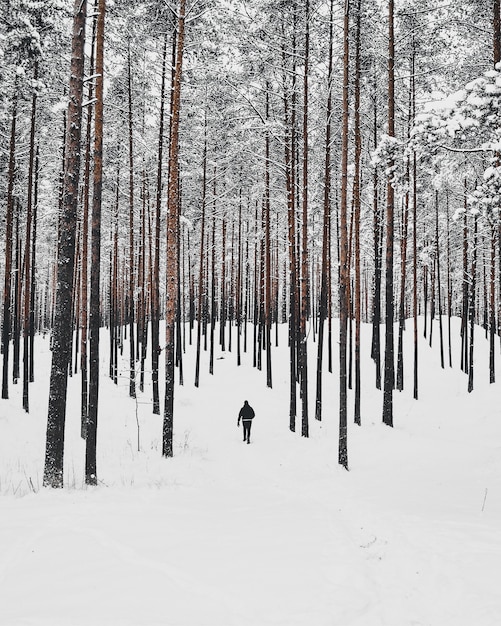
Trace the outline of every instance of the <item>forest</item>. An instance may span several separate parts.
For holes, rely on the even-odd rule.
[[[348,469],[347,423],[364,424],[363,388],[382,390],[382,423],[394,426],[394,396],[404,388],[404,366],[412,375],[412,396],[419,403],[420,375],[419,333],[440,354],[441,368],[461,369],[469,393],[476,391],[476,342],[481,333],[488,339],[488,382],[495,383],[501,333],[500,108],[501,98],[500,0],[441,2],[395,0],[180,0],[177,4],[156,0],[75,0],[6,0],[0,10],[0,164],[2,323],[2,401],[9,399],[14,385],[22,386],[22,406],[27,413],[37,400],[30,391],[37,374],[36,341],[49,335],[52,355],[43,484],[62,488],[68,377],[80,377],[81,436],[86,442],[85,482],[95,486],[100,381],[127,376],[129,397],[136,398],[151,387],[151,412],[163,416],[161,455],[172,457],[176,389],[217,376],[217,350],[233,353],[237,366],[249,352],[266,388],[273,388],[277,345],[286,341],[290,364],[287,413],[290,431],[308,439],[311,420],[321,421],[331,409],[323,401],[326,376],[334,376],[338,399],[338,463]],[[370,350],[374,372],[362,379],[361,350]],[[197,350],[194,369],[183,366],[187,344]],[[404,335],[412,336],[412,349],[404,351]]]

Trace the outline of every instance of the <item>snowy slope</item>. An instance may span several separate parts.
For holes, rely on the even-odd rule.
[[[0,402],[0,625],[116,626],[498,626],[501,613],[501,428],[499,385],[487,382],[485,345],[479,331],[475,392],[467,394],[465,375],[455,370],[440,370],[437,347],[420,346],[421,374],[419,403],[412,400],[411,387],[395,397],[395,429],[381,426],[381,394],[373,389],[373,367],[364,353],[362,427],[349,426],[349,473],[337,465],[337,388],[335,375],[326,375],[324,421],[310,420],[311,437],[307,440],[288,431],[288,358],[285,336],[280,349],[273,348],[274,389],[265,389],[265,373],[254,370],[248,353],[241,368],[235,368],[235,353],[218,354],[213,378],[207,372],[207,355],[203,356],[201,387],[193,388],[193,353],[189,348],[185,362],[185,386],[176,388],[175,458],[161,459],[161,418],[152,415],[148,389],[137,404],[127,397],[127,380],[117,387],[103,377],[98,442],[98,489],[83,487],[84,445],[79,437],[79,376],[70,380],[65,476],[67,488],[58,493],[41,489],[50,355],[46,341],[38,339],[38,379],[32,389],[32,411],[28,416],[19,409],[21,389],[12,387],[12,400]],[[251,445],[244,444],[236,423],[238,411],[245,398],[256,410]],[[315,344],[311,344],[310,404],[313,408]]]

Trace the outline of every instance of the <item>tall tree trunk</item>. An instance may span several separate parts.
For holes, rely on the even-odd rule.
[[[308,246],[308,131],[309,64],[310,40],[310,5],[309,0],[305,0],[305,40],[303,90],[303,163],[302,200],[301,277],[300,314],[299,359],[302,412],[302,429],[301,433],[303,437],[309,437],[308,404],[308,368],[306,327],[308,315],[309,303]]]
[[[9,366],[9,346],[11,334],[11,306],[12,284],[12,247],[13,233],[14,199],[13,191],[16,165],[15,159],[16,147],[16,131],[18,100],[18,80],[16,75],[14,86],[12,109],[10,141],[7,198],[6,227],[5,254],[4,282],[3,320],[2,329],[2,347],[3,361],[2,384],[2,399],[9,399],[9,393],[8,375]]]
[[[179,134],[181,95],[181,82],[185,32],[186,0],[180,0],[179,11],[177,20],[176,60],[174,70],[172,93],[171,116],[171,137],[169,153],[169,166],[167,206],[168,210],[167,221],[166,306],[166,373],[164,417],[163,424],[163,440],[162,455],[168,457],[173,457],[174,388],[175,344],[177,306],[178,254],[180,196],[179,191]]]
[[[478,232],[478,216],[475,214],[474,219],[473,244],[473,250],[471,264],[471,270],[470,279],[471,283],[469,293],[469,320],[470,326],[469,349],[469,354],[468,358],[469,362],[468,375],[468,392],[472,392],[474,385],[474,329],[476,313],[476,282],[477,256],[478,252],[477,250],[478,240],[477,236]]]
[[[38,205],[38,192],[39,170],[39,148],[37,144],[35,156],[34,175],[33,210],[33,224],[32,241],[31,264],[31,283],[30,306],[30,335],[29,340],[30,344],[29,353],[30,357],[29,362],[29,382],[34,382],[34,341],[36,326],[35,310],[36,300],[36,253],[37,231]],[[38,331],[40,328],[40,324],[38,324]]]
[[[131,398],[136,398],[135,361],[135,267],[134,258],[135,254],[134,233],[134,166],[133,143],[133,122],[132,99],[132,70],[131,65],[130,42],[128,48],[128,120],[129,142],[129,312],[129,394]]]
[[[151,304],[151,315],[152,369],[153,414],[160,414],[159,377],[158,373],[160,349],[159,327],[160,317],[160,239],[161,217],[162,180],[163,164],[164,126],[167,59],[167,33],[164,39],[162,58],[162,69],[159,122],[158,153],[155,214],[155,234],[153,278]]]
[[[360,112],[360,40],[362,2],[357,0],[355,56],[355,79],[354,112],[355,156],[354,186],[353,191],[354,215],[354,241],[355,263],[355,292],[354,296],[355,316],[355,386],[354,409],[354,420],[356,424],[361,425],[361,276],[360,253],[360,220],[361,208],[360,185],[361,143]]]
[[[462,306],[461,337],[462,341],[461,348],[461,369],[467,374],[469,370],[468,361],[468,319],[469,293],[470,287],[468,273],[468,222],[467,217],[468,213],[467,206],[467,183],[465,178],[464,185],[464,196],[463,200],[464,204],[463,233],[463,268],[462,291]]]
[[[436,222],[435,227],[436,225],[436,261],[437,283],[437,290],[438,310],[439,324],[440,346],[441,367],[445,368],[444,359],[444,348],[443,333],[442,310],[441,278],[440,259],[439,229],[439,194],[437,189],[435,194]]]
[[[349,283],[348,262],[347,197],[348,193],[348,144],[349,100],[349,19],[350,7],[349,0],[345,0],[344,7],[344,19],[343,84],[342,107],[341,183],[340,224],[340,249],[339,302],[339,357],[340,361],[339,380],[339,437],[338,462],[348,470],[347,427],[347,328],[349,303],[348,298]]]
[[[14,384],[18,383],[20,372],[20,329],[21,331],[20,309],[22,289],[22,272],[23,274],[22,261],[20,227],[20,201],[16,198],[16,219],[15,236],[16,254],[14,271],[15,283],[13,310],[13,326],[12,330],[13,350],[13,371],[12,375]]]
[[[372,333],[371,356],[375,363],[376,369],[376,388],[381,390],[381,297],[382,275],[382,219],[381,210],[379,202],[379,181],[377,168],[374,168],[373,175],[373,233],[374,267],[373,306],[372,317]],[[373,127],[373,137],[374,151],[377,147],[378,117],[377,94],[377,75],[374,68],[374,78]]]
[[[393,299],[394,287],[393,283],[394,235],[394,190],[389,176],[387,184],[386,221],[386,274],[385,295],[386,299],[385,306],[385,350],[384,373],[383,422],[389,426],[393,426],[393,400],[394,378],[394,303]],[[388,5],[389,46],[388,53],[388,137],[395,137],[395,109],[394,86],[394,0],[389,0]],[[388,167],[391,172],[393,160],[389,160]]]
[[[53,333],[52,359],[49,396],[44,476],[43,483],[45,487],[61,488],[63,484],[64,431],[66,411],[67,381],[70,354],[69,350],[71,335],[71,319],[73,284],[76,217],[80,168],[80,151],[84,66],[85,24],[87,5],[86,0],[75,0],[73,21],[72,52],[67,120],[63,197],[63,205],[59,220],[56,302]]]
[[[197,339],[196,352],[195,375],[195,387],[199,387],[200,375],[201,345],[202,330],[204,313],[205,284],[204,271],[205,247],[205,231],[206,209],[207,183],[207,122],[205,119],[205,131],[203,157],[202,203],[201,227],[200,244],[199,276],[198,295],[197,318]]]
[[[96,37],[96,88],[94,158],[93,200],[92,213],[91,242],[91,254],[92,258],[90,288],[90,317],[89,321],[90,339],[90,353],[89,363],[90,367],[88,420],[86,430],[86,449],[85,482],[89,485],[97,485],[97,474],[96,457],[99,383],[99,346],[100,314],[100,270],[101,248],[101,219],[103,160],[103,126],[104,52],[105,13],[106,7],[105,0],[99,0]]]
[[[330,239],[329,235],[330,217],[331,163],[331,126],[332,104],[333,68],[333,0],[330,0],[329,19],[329,52],[328,63],[326,121],[325,132],[325,152],[323,208],[322,251],[320,296],[319,301],[319,324],[318,331],[317,364],[316,394],[315,415],[316,419],[320,421],[322,417],[322,385],[323,363],[324,327],[328,312],[328,277],[331,269],[330,264]]]
[[[489,326],[489,379],[491,384],[495,382],[495,343],[496,321],[495,281],[495,267],[496,245],[496,229],[495,225],[491,225],[491,235],[490,278],[490,285],[489,308],[490,313]]]
[[[272,371],[271,348],[271,317],[272,313],[271,276],[271,256],[270,233],[270,137],[267,125],[265,135],[265,186],[264,211],[264,223],[265,231],[264,235],[265,265],[264,269],[265,275],[265,288],[264,309],[266,364],[266,371],[267,387],[272,388]],[[269,92],[270,86],[267,82],[266,89],[266,120],[269,121]]]
[[[290,356],[290,380],[289,427],[291,431],[295,432],[296,413],[297,411],[296,402],[297,336],[296,322],[297,290],[296,234],[295,205],[295,142],[294,138],[295,134],[294,127],[295,118],[294,113],[290,111],[289,91],[287,85],[287,76],[285,45],[282,49],[284,104],[284,115],[285,137],[284,145],[285,155],[285,176],[287,199],[288,229],[289,283],[289,320],[288,329]],[[295,51],[295,41],[293,37],[293,48]],[[296,86],[293,83],[293,91]],[[294,102],[291,107],[294,109]]]
[[[413,399],[418,400],[418,290],[417,267],[417,258],[418,256],[417,243],[417,163],[416,154],[413,152],[413,185],[412,189],[413,197],[413,339],[414,347],[413,370]]]
[[[32,287],[33,289],[31,272],[32,268],[31,257],[32,245],[33,201],[33,188],[35,161],[35,142],[37,99],[38,61],[35,61],[34,74],[34,84],[32,98],[31,125],[30,130],[30,144],[28,174],[27,207],[24,261],[24,313],[23,336],[23,407],[26,412],[29,412],[29,375],[30,353],[29,355],[31,329],[30,328],[31,321],[30,308]]]
[[[82,284],[81,293],[82,304],[81,309],[81,348],[80,357],[81,379],[81,435],[84,439],[88,415],[88,306],[88,241],[90,190],[92,128],[92,116],[94,107],[90,104],[87,108],[84,173],[83,194],[82,239],[82,255],[81,259],[82,267],[81,280]],[[97,0],[95,0],[89,68],[89,74],[94,75],[95,55],[95,45],[97,18]],[[88,84],[88,101],[92,102],[94,90],[94,81],[90,80]]]

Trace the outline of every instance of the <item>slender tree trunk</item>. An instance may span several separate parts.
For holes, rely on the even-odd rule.
[[[23,272],[22,261],[20,229],[20,202],[16,198],[16,233],[15,237],[16,251],[16,255],[14,271],[15,281],[13,321],[12,337],[13,341],[13,383],[17,385],[20,375],[20,334],[21,328],[20,311],[22,287],[22,276]],[[70,325],[71,323],[71,313],[70,315]]]
[[[381,390],[381,296],[382,274],[382,220],[381,209],[379,203],[379,184],[377,168],[374,168],[373,177],[373,220],[374,264],[373,308],[372,315],[372,334],[371,357],[374,360],[376,368],[376,388]],[[378,117],[377,94],[377,75],[374,69],[374,92],[373,115],[373,135],[374,151],[377,147]]]
[[[32,278],[31,273],[32,265],[31,261],[32,243],[33,203],[33,186],[35,162],[35,142],[37,99],[38,61],[35,61],[34,74],[34,83],[32,98],[31,127],[30,130],[30,146],[28,172],[27,208],[25,242],[24,263],[24,313],[23,336],[23,407],[26,412],[29,412],[29,371],[30,357],[29,353],[30,343],[30,330],[31,318],[30,311],[32,284]]]
[[[349,0],[345,0],[344,7],[344,24],[343,28],[344,36],[343,69],[342,121],[341,188],[340,221],[340,252],[339,301],[339,322],[340,326],[339,343],[339,357],[340,361],[339,382],[339,437],[338,462],[348,470],[347,427],[347,337],[349,276],[348,271],[348,242],[347,219],[348,163],[349,81],[349,17],[350,7]]]
[[[474,331],[476,307],[476,285],[477,253],[478,237],[477,239],[478,229],[478,218],[475,214],[474,221],[473,244],[473,249],[471,265],[471,284],[469,292],[469,320],[470,326],[469,349],[468,392],[472,392],[474,385]]]
[[[387,183],[386,224],[386,276],[385,295],[386,299],[385,306],[385,350],[384,373],[383,422],[389,426],[393,426],[393,405],[394,371],[394,304],[393,299],[394,287],[393,283],[394,233],[394,191],[390,177]],[[388,59],[388,137],[395,137],[394,65],[394,0],[389,0],[388,5],[389,42]],[[393,159],[387,164],[390,171],[393,165]]]
[[[328,90],[326,112],[325,145],[324,185],[323,204],[322,256],[321,267],[321,279],[319,305],[319,316],[318,339],[316,393],[315,416],[319,422],[322,418],[322,385],[323,363],[324,327],[328,312],[328,276],[330,272],[330,240],[329,233],[330,217],[331,161],[331,131],[332,101],[333,71],[333,0],[330,0],[329,19],[329,53],[327,86]]]
[[[186,0],[180,0],[179,11],[177,20],[176,63],[175,61],[172,90],[171,119],[171,138],[169,150],[169,166],[167,206],[168,210],[167,221],[166,307],[166,367],[165,402],[163,426],[163,440],[162,455],[168,457],[173,457],[174,388],[175,344],[175,331],[178,293],[177,289],[179,254],[179,216],[180,206],[179,183],[179,134],[181,95],[181,82],[185,32]]]
[[[82,301],[81,316],[81,348],[80,357],[81,379],[81,435],[84,439],[88,415],[88,327],[88,239],[90,187],[92,120],[93,106],[87,106],[85,157],[83,195],[82,238],[82,279],[81,297]],[[94,72],[97,4],[96,0],[93,21],[91,52],[89,67],[89,72],[92,76]],[[93,101],[94,81],[90,80],[88,88],[88,102]]]
[[[301,270],[300,318],[299,359],[302,412],[302,429],[301,433],[303,437],[309,437],[308,394],[308,368],[306,327],[308,315],[309,301],[308,250],[308,134],[309,61],[310,35],[310,7],[309,0],[305,0],[305,43],[303,89],[303,182],[302,207]]]
[[[134,258],[135,254],[134,231],[134,166],[133,143],[133,122],[132,99],[132,76],[130,46],[129,41],[128,54],[128,120],[129,142],[129,312],[129,394],[131,398],[136,398],[135,361],[135,278]]]
[[[14,199],[13,191],[16,165],[15,159],[16,149],[16,131],[18,100],[18,80],[16,75],[13,96],[9,158],[6,223],[4,292],[3,311],[2,338],[3,369],[2,378],[2,399],[9,399],[9,393],[8,373],[9,367],[9,347],[11,335],[11,302],[12,280],[12,247],[13,233]]]
[[[43,485],[48,487],[61,488],[63,484],[64,432],[66,410],[67,380],[70,355],[71,319],[73,284],[76,219],[80,165],[80,150],[84,64],[85,24],[87,5],[86,0],[76,0],[74,7],[72,46],[72,53],[67,124],[62,212],[59,217],[56,305],[54,320],[51,375],[50,382],[45,461]]]
[[[288,329],[290,356],[290,384],[289,427],[291,431],[295,433],[296,411],[296,383],[297,355],[296,345],[297,341],[296,317],[297,283],[296,242],[295,205],[295,173],[294,162],[295,158],[294,123],[294,114],[290,112],[289,91],[287,85],[287,76],[285,46],[282,50],[283,71],[285,140],[284,144],[285,156],[285,170],[287,201],[288,225],[289,287],[289,322]],[[294,50],[296,45],[292,42]]]
[[[362,2],[358,0],[357,5],[355,55],[355,79],[354,112],[355,156],[354,187],[353,191],[354,213],[355,284],[354,304],[355,308],[355,380],[354,415],[355,424],[361,425],[361,275],[360,252],[360,219],[361,215],[360,176],[361,149],[362,149],[360,122],[360,39]]]
[[[443,333],[442,310],[441,278],[440,257],[439,232],[439,195],[437,190],[435,195],[436,221],[436,261],[437,283],[438,314],[439,320],[440,349],[441,367],[445,368],[444,359],[444,346]]]
[[[495,266],[496,244],[496,230],[495,225],[491,225],[491,246],[490,269],[490,287],[489,308],[490,312],[489,329],[489,379],[491,384],[495,382],[495,343],[496,321],[495,281]]]
[[[468,359],[468,320],[469,294],[470,289],[468,273],[468,232],[467,209],[467,184],[465,178],[464,187],[464,208],[463,231],[463,268],[462,311],[461,334],[462,341],[461,352],[461,369],[467,374],[469,370]]]
[[[416,154],[413,152],[413,185],[412,189],[413,197],[413,341],[414,345],[413,390],[413,399],[418,400],[418,291],[417,268],[417,259],[418,255],[417,244],[417,212],[418,208],[417,203],[417,169]]]
[[[163,164],[164,126],[167,59],[167,34],[165,34],[162,58],[162,71],[160,101],[157,176],[155,214],[155,247],[151,304],[152,352],[152,381],[153,403],[153,413],[160,415],[159,377],[158,373],[160,349],[159,327],[160,317],[160,239],[161,217],[162,180]]]
[[[195,376],[195,387],[199,387],[200,375],[201,345],[202,329],[204,313],[205,283],[204,274],[205,242],[205,232],[207,181],[207,125],[205,129],[203,160],[202,200],[201,230],[200,241],[200,256],[198,296],[197,321],[197,342],[196,353]]]
[[[401,243],[401,271],[399,313],[399,319],[397,357],[397,367],[396,386],[399,391],[402,391],[404,387],[404,365],[403,342],[403,336],[405,328],[405,299],[406,295],[407,251],[408,224],[409,218],[409,192],[407,191],[405,195]],[[407,169],[406,178],[408,183],[410,177],[409,164],[407,163]]]
[[[38,204],[39,156],[39,149],[37,144],[35,158],[33,204],[33,224],[32,241],[31,264],[31,282],[30,305],[30,332],[29,341],[30,345],[29,350],[29,382],[34,382],[34,341],[36,326],[35,312],[36,300],[36,253],[37,231]],[[38,331],[41,325],[38,324]]]
[[[97,485],[97,467],[96,462],[99,378],[100,300],[101,223],[101,211],[103,168],[103,126],[104,52],[105,13],[106,7],[105,0],[99,0],[96,36],[96,93],[94,141],[94,171],[91,239],[91,254],[92,258],[90,288],[90,317],[89,321],[90,339],[90,357],[89,398],[88,417],[86,431],[86,449],[85,482],[89,485]]]
[[[452,290],[451,267],[451,252],[450,247],[451,241],[450,222],[450,218],[449,195],[447,190],[446,195],[446,210],[447,232],[447,306],[448,328],[448,347],[449,367],[452,367],[452,332],[451,328],[452,308]]]
[[[271,348],[271,317],[272,313],[271,279],[271,260],[270,237],[270,137],[267,125],[265,135],[265,186],[264,211],[264,226],[265,230],[264,237],[265,265],[264,269],[265,275],[265,288],[264,309],[266,364],[266,371],[267,387],[272,388],[272,371]],[[269,121],[269,92],[270,86],[267,82],[266,89],[266,120]]]

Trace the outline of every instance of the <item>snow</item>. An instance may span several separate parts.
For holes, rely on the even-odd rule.
[[[0,404],[0,625],[13,626],[370,626],[498,626],[501,609],[501,423],[499,411],[499,383],[489,386],[487,342],[481,329],[476,333],[475,391],[468,395],[466,376],[456,368],[440,370],[436,321],[433,348],[420,336],[420,401],[412,400],[412,329],[410,321],[406,339],[407,360],[406,391],[395,394],[395,429],[381,425],[381,393],[374,389],[374,368],[367,354],[370,328],[363,326],[363,376],[362,427],[348,426],[349,473],[337,465],[337,377],[325,373],[324,421],[316,422],[313,415],[316,345],[310,341],[310,439],[304,439],[288,430],[288,356],[285,328],[281,328],[281,348],[272,347],[274,390],[265,388],[265,373],[252,368],[252,353],[243,354],[243,366],[236,368],[235,330],[232,353],[216,353],[215,376],[208,375],[208,355],[203,353],[200,389],[193,388],[194,350],[189,346],[184,362],[185,386],[176,388],[174,459],[161,459],[161,417],[152,415],[148,389],[135,402],[128,398],[127,353],[118,387],[106,378],[107,364],[103,354],[98,443],[98,488],[83,486],[84,445],[79,436],[79,375],[70,379],[66,435],[65,490],[41,490],[50,359],[47,339],[37,338],[37,381],[31,387],[31,414],[21,411],[21,385],[11,387],[11,399]],[[243,443],[236,415],[245,398],[256,410],[250,445]],[[459,360],[458,320],[453,321],[453,358]],[[102,349],[108,345],[103,330]]]

